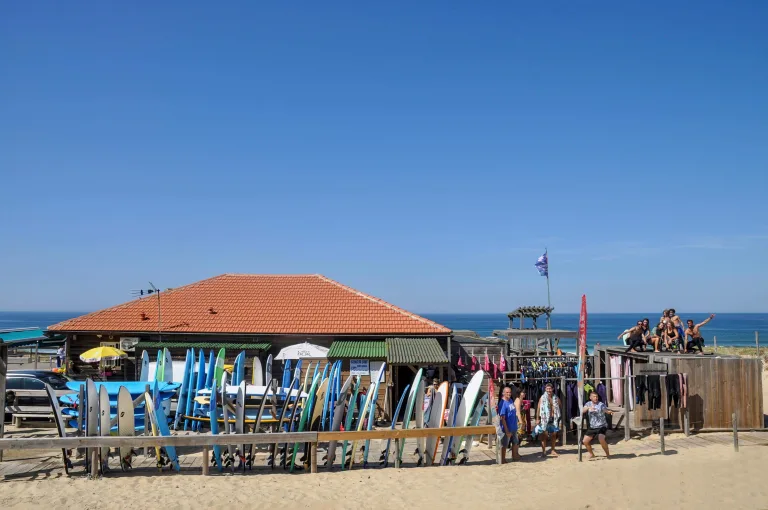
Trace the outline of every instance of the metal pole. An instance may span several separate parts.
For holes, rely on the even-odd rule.
[[[35,360],[34,365],[36,371],[38,369],[39,355],[39,343],[41,342],[37,341],[35,345]]]
[[[738,433],[738,422],[737,413],[733,412],[732,415],[733,438],[734,442],[734,448],[735,452],[739,452]]]
[[[567,440],[566,438],[570,424],[566,422],[566,416],[567,402],[568,394],[567,396],[565,377],[561,375],[560,382],[560,388],[563,398],[561,401],[561,418],[563,422],[561,426],[562,427],[561,442],[561,446],[567,446]]]
[[[629,392],[630,377],[627,375],[624,380],[624,400],[625,422],[624,426],[625,432],[625,441],[629,441],[630,437],[630,426],[629,422],[630,404],[630,390]]]
[[[755,331],[755,339],[757,351],[757,355],[759,358],[760,354],[759,335],[759,332],[757,331]]]
[[[663,417],[661,418],[660,419],[660,446],[662,455],[666,454],[665,453],[665,438],[664,434],[665,430],[664,424],[665,422]]]

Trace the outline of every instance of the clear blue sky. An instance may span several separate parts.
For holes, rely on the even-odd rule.
[[[497,312],[546,301],[545,281],[532,266],[546,245],[550,252],[553,304],[561,312],[577,311],[582,292],[595,312],[656,310],[669,306],[691,311],[768,311],[768,31],[768,2],[503,2],[456,6],[444,3],[263,2],[38,2],[7,3],[0,18],[2,77],[0,81],[0,176],[3,187],[0,214],[0,310],[91,310],[125,301],[149,280],[165,288],[223,273],[320,273],[417,312]]]

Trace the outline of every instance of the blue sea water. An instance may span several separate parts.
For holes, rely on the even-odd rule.
[[[712,345],[712,337],[717,336],[719,346],[755,346],[755,330],[760,332],[761,344],[768,345],[768,314],[717,314],[714,320],[701,329],[707,345]],[[604,345],[620,345],[617,337],[623,330],[634,325],[639,320],[646,317],[655,325],[661,314],[657,312],[618,314],[597,313],[588,315],[588,345],[593,346],[598,342]],[[483,336],[490,336],[493,330],[508,328],[508,320],[505,314],[427,314],[423,316],[454,330],[472,330]],[[84,312],[0,312],[0,330],[5,329],[29,327],[39,327],[44,329],[51,325],[83,314]],[[557,329],[578,330],[578,314],[560,314],[554,313],[552,319],[552,327]],[[703,313],[679,313],[683,320],[691,319],[698,323],[704,320],[709,314]],[[560,346],[569,351],[575,350],[575,340],[562,340]],[[544,327],[546,323],[542,320],[538,327]]]

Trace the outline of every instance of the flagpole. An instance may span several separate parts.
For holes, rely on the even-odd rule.
[[[548,304],[548,308],[552,309],[551,308],[550,286],[549,273],[549,268],[548,251],[545,247],[545,254],[547,258],[547,286]],[[551,329],[551,310],[547,315],[547,329]]]

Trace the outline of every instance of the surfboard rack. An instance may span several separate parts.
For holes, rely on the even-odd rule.
[[[136,436],[129,437],[113,436],[22,438],[0,438],[0,450],[20,450],[29,449],[42,450],[79,449],[118,448],[122,447],[136,450],[142,447],[203,447],[203,455],[202,470],[204,475],[208,475],[211,449],[214,445],[225,446],[229,444],[249,443],[256,445],[270,445],[286,443],[306,443],[310,444],[309,455],[310,472],[317,473],[317,444],[333,441],[395,440],[396,451],[400,450],[401,441],[410,438],[477,436],[496,433],[493,425],[478,426],[408,429],[388,429],[365,431],[296,432],[206,435]],[[400,468],[399,456],[395,455],[395,467]]]

